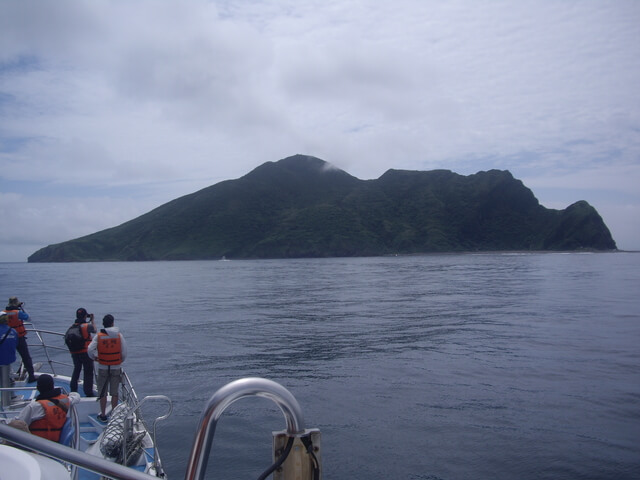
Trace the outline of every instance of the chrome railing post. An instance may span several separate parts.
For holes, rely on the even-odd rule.
[[[289,391],[279,384],[267,379],[253,377],[236,380],[222,387],[210,398],[200,419],[185,475],[185,480],[203,480],[205,473],[218,419],[229,405],[242,398],[250,396],[256,396],[268,398],[275,402],[285,416],[287,427],[287,433],[292,436],[304,432],[304,423],[301,409],[296,399]]]

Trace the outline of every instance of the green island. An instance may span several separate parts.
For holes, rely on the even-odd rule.
[[[316,157],[296,155],[276,162],[267,162],[239,179],[224,181],[176,199],[121,225],[40,249],[28,258],[28,262],[137,261],[171,260],[291,258],[400,255],[440,252],[616,250],[616,244],[600,215],[583,199],[562,210],[544,208],[528,188],[507,171],[491,170],[465,176],[446,170],[420,171],[389,170],[376,180],[360,180]]]

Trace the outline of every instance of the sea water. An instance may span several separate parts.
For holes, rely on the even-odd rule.
[[[240,377],[258,376],[276,380],[292,392],[302,407],[306,427],[321,429],[324,479],[342,479],[639,479],[640,471],[640,254],[618,252],[591,254],[475,254],[292,260],[42,264],[0,263],[1,296],[19,296],[37,326],[62,332],[73,320],[76,308],[85,307],[99,319],[112,313],[130,346],[125,367],[140,397],[162,393],[174,400],[173,416],[158,425],[158,446],[170,479],[182,479],[196,427],[206,401],[221,386]],[[286,428],[282,413],[266,398],[248,398],[232,404],[218,423],[206,477],[216,479],[254,479],[271,463],[271,432]],[[165,405],[152,405],[146,415],[163,415]]]

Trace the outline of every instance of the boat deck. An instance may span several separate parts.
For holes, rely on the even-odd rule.
[[[99,420],[100,405],[97,397],[87,397],[82,388],[82,381],[79,386],[80,402],[75,405],[75,409],[78,419],[79,432],[77,450],[89,452],[100,449],[97,443],[102,433],[108,424]],[[0,407],[0,416],[8,420],[15,418],[23,407],[37,396],[36,382],[26,383],[26,381],[15,381],[11,405],[7,408]],[[153,462],[155,451],[153,446],[145,445],[139,458],[135,465],[129,467],[143,473],[149,463]],[[61,388],[63,392],[70,393],[70,378],[62,375],[52,375],[56,388]],[[77,479],[82,480],[100,480],[103,475],[79,468]],[[75,433],[73,429],[63,430],[60,443],[71,446]],[[110,415],[111,405],[110,397],[107,397],[107,405],[106,414]],[[37,371],[36,376],[41,375]]]

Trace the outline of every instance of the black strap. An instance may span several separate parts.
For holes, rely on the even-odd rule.
[[[68,407],[63,403],[62,403],[57,399],[49,399],[52,403],[63,410],[63,411],[66,415],[68,411]]]

